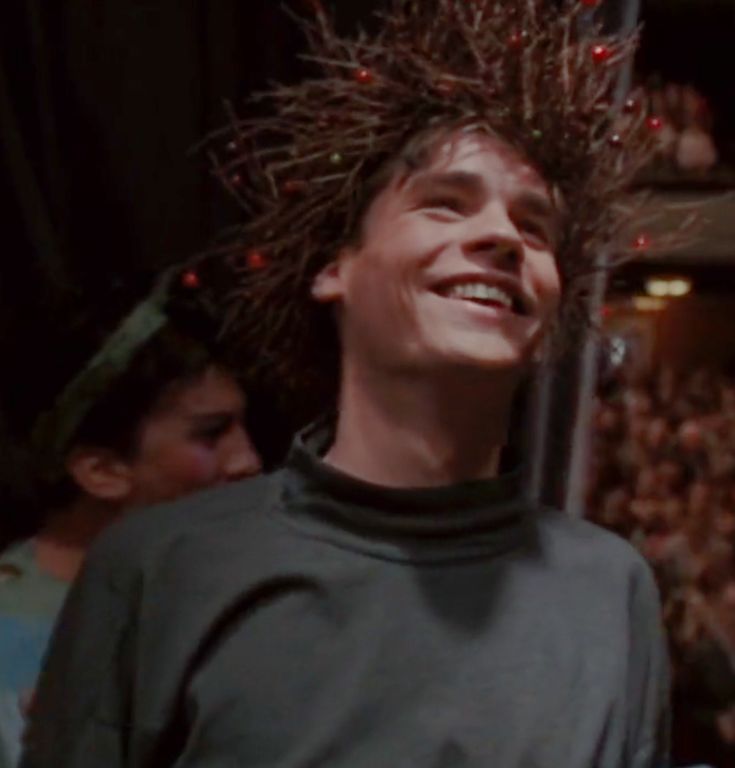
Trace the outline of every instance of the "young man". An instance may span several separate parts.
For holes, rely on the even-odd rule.
[[[224,488],[118,527],[95,548],[65,610],[42,681],[28,740],[24,768],[263,766],[467,766],[471,768],[651,768],[666,765],[667,668],[655,586],[646,565],[623,541],[559,512],[535,508],[523,497],[521,475],[504,456],[516,390],[599,242],[609,240],[622,215],[615,203],[649,144],[640,114],[617,130],[612,108],[596,105],[630,44],[609,39],[592,46],[574,36],[587,3],[549,10],[534,0],[522,5],[463,0],[419,3],[397,0],[375,40],[340,41],[319,6],[309,32],[325,77],[273,92],[273,118],[237,122],[220,172],[255,215],[232,252],[244,299],[235,335],[260,342],[264,361],[285,387],[299,376],[325,398],[337,382],[337,422],[320,421],[296,439],[283,471]],[[556,82],[568,101],[547,98]],[[241,265],[244,241],[250,245],[246,271]]]

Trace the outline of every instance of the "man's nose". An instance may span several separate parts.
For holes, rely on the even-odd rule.
[[[473,259],[480,259],[484,262],[499,268],[512,269],[519,267],[523,259],[523,242],[520,232],[512,220],[504,210],[498,208],[494,208],[484,215],[480,216],[469,232],[463,249],[466,256]]]
[[[236,480],[257,474],[262,470],[262,463],[260,457],[244,427],[238,425],[228,438],[225,448],[225,454],[223,462],[223,474],[227,480]]]

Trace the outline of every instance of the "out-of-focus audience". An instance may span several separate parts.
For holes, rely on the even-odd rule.
[[[661,118],[662,123],[657,135],[658,149],[658,164],[664,168],[686,176],[697,176],[704,175],[711,171],[718,165],[720,158],[712,133],[713,119],[711,108],[706,98],[690,84],[669,83],[650,89],[650,107],[653,113]]]
[[[709,742],[713,753],[705,758],[718,767],[723,759],[735,759],[735,377],[707,370],[678,372],[668,369],[634,373],[623,369],[605,383],[598,398],[595,417],[595,446],[588,501],[591,519],[631,540],[653,565],[660,584],[673,661],[675,716],[674,741],[682,760],[705,759],[701,752]]]

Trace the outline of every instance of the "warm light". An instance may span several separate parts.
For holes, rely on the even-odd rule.
[[[650,297],[665,297],[669,295],[669,281],[664,279],[655,278],[653,279],[649,279],[646,283],[646,291]]]
[[[672,278],[667,278],[655,277],[646,281],[646,291],[649,296],[658,298],[669,297],[682,297],[688,295],[692,289],[692,283],[689,279],[680,277]]]
[[[651,312],[662,311],[666,306],[666,301],[662,298],[658,298],[651,296],[637,296],[632,299],[634,309],[639,312]]]
[[[691,291],[692,287],[691,281],[686,279],[674,279],[669,282],[669,295],[676,297],[680,297],[688,295]]]

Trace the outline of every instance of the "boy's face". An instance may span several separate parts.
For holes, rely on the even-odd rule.
[[[137,506],[172,499],[214,485],[257,473],[262,466],[244,426],[245,399],[241,388],[229,374],[211,366],[203,375],[163,396],[160,406],[144,420],[135,456],[127,462],[128,493],[124,501],[126,505]]]
[[[427,166],[405,177],[396,176],[374,199],[364,218],[360,244],[346,249],[315,280],[312,293],[318,301],[337,302],[344,355],[370,368],[405,372],[466,367],[491,370],[519,369],[530,359],[557,308],[560,295],[560,278],[554,255],[558,215],[547,185],[535,170],[508,145],[482,134],[459,132],[441,145]]]

